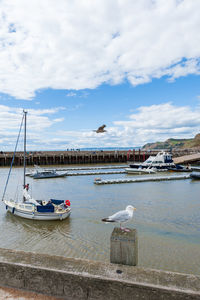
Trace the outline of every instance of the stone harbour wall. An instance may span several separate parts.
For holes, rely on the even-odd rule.
[[[186,300],[200,299],[200,276],[183,274],[142,268],[87,260],[67,258],[56,256],[4,249],[0,249],[0,286],[4,286],[36,292],[57,297],[64,299],[83,300],[81,299],[98,300],[109,299],[113,300],[124,299],[129,300],[154,299],[158,300],[163,299],[170,300],[177,299]]]

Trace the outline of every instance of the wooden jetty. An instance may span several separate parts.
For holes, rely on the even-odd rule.
[[[188,175],[182,175],[164,176],[146,176],[144,175],[143,177],[131,178],[132,179],[126,178],[105,180],[101,180],[95,181],[93,182],[98,185],[106,184],[110,184],[127,183],[145,182],[152,181],[157,181],[172,180],[189,179],[190,177],[190,175],[186,174]]]

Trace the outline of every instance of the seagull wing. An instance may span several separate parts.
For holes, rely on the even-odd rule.
[[[120,211],[108,217],[109,220],[115,222],[120,222],[118,223],[125,222],[126,222],[131,218],[129,212],[125,210],[121,211]]]

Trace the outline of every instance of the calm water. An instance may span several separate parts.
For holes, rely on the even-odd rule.
[[[129,227],[137,227],[139,237],[139,265],[152,268],[160,268],[168,270],[190,273],[200,274],[200,181],[186,180],[121,184],[107,185],[96,185],[92,183],[96,176],[78,176],[37,181],[26,177],[31,186],[34,198],[43,199],[55,198],[60,199],[70,199],[72,210],[70,218],[64,221],[51,221],[47,222],[27,220],[14,216],[6,212],[4,204],[0,202],[0,247],[5,248],[59,255],[70,257],[83,258],[102,261],[109,261],[109,249],[110,237],[114,224],[105,224],[101,222],[101,218],[105,217],[119,210],[123,209],[129,204],[134,205],[137,209]],[[18,194],[16,186],[21,183],[23,170],[20,168],[13,170],[8,188],[9,196]],[[8,171],[8,168],[0,168],[0,193],[2,194]],[[121,178],[132,175],[101,175],[101,179]]]

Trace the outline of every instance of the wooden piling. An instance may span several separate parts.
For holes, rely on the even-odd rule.
[[[137,231],[136,229],[132,229],[128,232],[123,231],[119,228],[115,227],[111,235],[110,242],[110,262],[112,263],[121,264],[125,265],[136,266],[138,262],[138,244]]]

